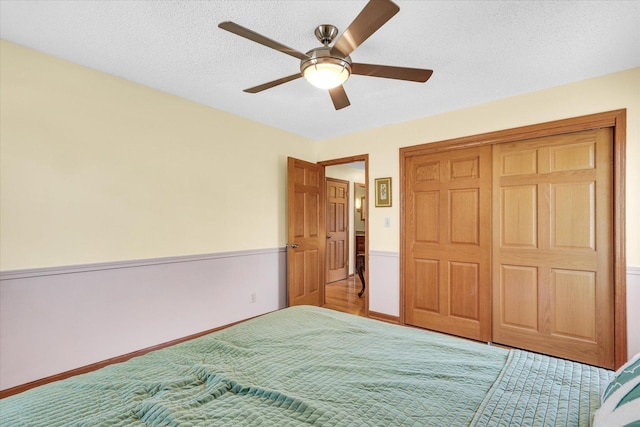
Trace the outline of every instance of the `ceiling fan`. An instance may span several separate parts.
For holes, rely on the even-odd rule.
[[[312,49],[305,54],[230,21],[222,22],[218,26],[225,30],[294,57],[300,60],[300,72],[244,90],[249,93],[257,93],[302,77],[317,87],[328,90],[336,111],[348,106],[350,102],[342,85],[352,74],[420,82],[426,82],[432,74],[433,70],[359,63],[352,62],[349,55],[360,45],[399,11],[399,7],[390,0],[371,0],[337,40],[333,47],[329,46],[339,32],[334,25],[321,25],[316,28],[315,35],[324,46]]]

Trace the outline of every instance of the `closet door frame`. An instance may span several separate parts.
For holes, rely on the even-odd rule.
[[[613,225],[614,325],[614,357],[616,369],[627,361],[626,275],[625,232],[625,174],[626,152],[626,109],[611,111],[515,128],[419,145],[400,149],[400,241],[404,241],[406,228],[404,211],[406,202],[405,161],[409,157],[446,151],[456,149],[490,145],[601,128],[608,127],[613,128]],[[405,325],[405,264],[407,255],[401,244],[400,249],[400,323]]]

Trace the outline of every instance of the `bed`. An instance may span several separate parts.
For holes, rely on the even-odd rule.
[[[181,426],[287,426],[310,425],[333,426],[549,426],[589,426],[601,402],[601,396],[614,378],[614,372],[586,365],[518,350],[509,350],[418,329],[398,326],[317,307],[301,306],[276,311],[208,335],[95,371],[39,387],[0,401],[0,426],[55,426],[59,425],[114,426],[122,425]]]

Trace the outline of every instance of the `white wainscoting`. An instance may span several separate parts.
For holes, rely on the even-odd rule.
[[[640,267],[627,267],[627,281],[626,285],[627,297],[627,345],[629,358],[638,353],[640,353]]]
[[[64,267],[4,272],[0,272],[0,389],[5,389],[183,337],[285,307],[286,303],[286,251],[282,248]],[[369,251],[369,307],[371,311],[399,317],[399,256],[397,252]],[[640,267],[627,267],[628,352],[630,356],[640,351],[640,276]],[[256,303],[250,303],[251,295],[255,291]]]
[[[282,248],[87,265],[0,272],[0,389],[5,389],[207,330],[286,307],[286,251]],[[251,293],[256,294],[256,302],[251,302]]]
[[[397,317],[400,309],[399,302],[400,298],[399,279],[399,252],[371,251],[370,249],[369,254],[369,310]]]

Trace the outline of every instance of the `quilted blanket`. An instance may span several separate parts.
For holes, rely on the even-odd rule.
[[[588,420],[600,392],[599,381],[584,383],[583,376],[571,377],[569,402],[560,404],[553,400],[565,393],[552,387],[553,392],[534,386],[522,391],[520,400],[513,402],[499,398],[520,390],[518,383],[530,381],[517,374],[518,369],[531,369],[532,363],[515,363],[519,353],[413,328],[401,327],[316,307],[294,307],[265,315],[212,334],[93,372],[36,388],[0,401],[0,426],[55,426],[59,425],[110,426],[124,425],[175,426],[286,426],[310,425],[329,426],[457,426],[502,424],[501,413],[522,407],[522,401],[541,402],[540,408],[528,403],[519,421],[541,420],[539,425],[555,425],[550,421],[558,414],[565,414],[568,420]],[[555,375],[552,371],[542,369],[540,376]]]
[[[613,372],[587,365],[518,350],[511,350],[506,365],[476,412],[472,425],[486,427],[499,426],[590,426],[595,412],[600,406],[602,393],[613,376]]]

